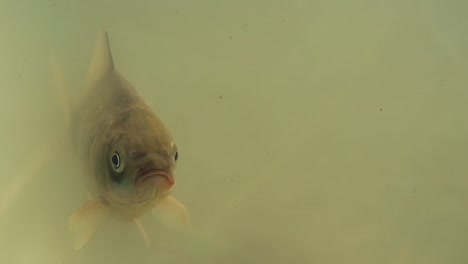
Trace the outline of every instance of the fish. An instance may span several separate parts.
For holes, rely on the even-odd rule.
[[[57,59],[51,59],[56,84],[62,103],[69,132],[70,144],[82,169],[78,176],[83,178],[89,191],[89,199],[71,213],[68,224],[73,233],[73,246],[77,251],[87,245],[99,228],[111,217],[135,224],[142,236],[146,245],[150,245],[148,237],[141,220],[144,215],[151,211],[167,222],[172,223],[188,231],[192,230],[188,208],[172,195],[176,176],[176,164],[179,157],[178,148],[169,130],[134,86],[116,69],[110,47],[108,33],[103,28],[98,35],[82,97],[76,103],[66,96],[65,82]]]

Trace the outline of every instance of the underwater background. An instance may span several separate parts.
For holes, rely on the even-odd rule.
[[[468,263],[468,31],[467,1],[401,1],[310,1],[300,0],[278,1],[106,1],[0,0],[0,263],[115,263],[360,263],[452,263]],[[71,94],[79,98],[97,34],[102,27],[108,31],[116,69],[141,92],[170,130],[178,146],[180,156],[174,193],[190,210],[194,231],[192,235],[167,230],[149,213],[143,220],[152,244],[147,248],[135,225],[115,220],[107,221],[82,251],[74,251],[66,224],[69,216],[87,197],[73,157],[66,148],[66,127],[49,65],[52,54],[60,58]]]

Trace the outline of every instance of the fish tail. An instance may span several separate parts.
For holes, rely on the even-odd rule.
[[[70,97],[67,91],[67,87],[64,75],[62,71],[62,67],[59,60],[55,56],[51,56],[50,60],[50,64],[57,94],[64,114],[64,118],[68,128],[70,127],[71,119],[71,110],[72,106],[71,102]]]

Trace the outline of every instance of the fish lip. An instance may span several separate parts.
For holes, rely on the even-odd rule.
[[[157,177],[161,177],[165,179],[169,185],[173,185],[174,183],[173,175],[170,171],[162,169],[140,169],[137,174],[135,180],[135,185],[138,187],[142,186],[145,181],[151,178]]]

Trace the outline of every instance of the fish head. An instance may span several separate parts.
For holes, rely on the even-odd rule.
[[[167,197],[175,183],[175,170],[178,157],[178,149],[168,131],[157,117],[151,112],[144,109],[134,109],[123,114],[107,129],[107,133],[103,133],[101,151],[96,151],[97,157],[93,159],[100,163],[95,165],[96,177],[100,178],[99,183],[104,190],[105,198],[111,202],[123,205],[136,203],[145,204],[160,201]]]

